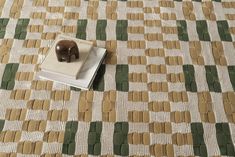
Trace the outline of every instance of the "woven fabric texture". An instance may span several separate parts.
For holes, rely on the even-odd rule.
[[[59,0],[0,0],[0,157],[40,157],[50,157],[73,156],[81,157],[94,156],[111,157],[120,156],[145,157],[160,156],[235,156],[235,20],[235,0],[128,0],[107,1]],[[96,45],[107,49],[107,55],[95,78],[92,89],[85,91],[51,81],[37,79],[36,74],[40,69],[40,65],[46,55],[51,44],[60,32],[74,37],[91,41]]]

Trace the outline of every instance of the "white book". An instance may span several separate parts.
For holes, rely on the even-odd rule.
[[[71,86],[87,90],[88,89],[90,88],[98,70],[103,61],[104,57],[106,53],[106,49],[103,48],[93,47],[88,57],[79,74],[77,79],[73,79],[60,74],[46,71],[41,70],[41,71],[37,73],[37,77],[40,78],[58,82]]]
[[[79,39],[64,35],[60,34],[59,34],[55,40],[47,55],[45,59],[41,65],[41,69],[46,72],[51,72],[66,76],[67,77],[74,79],[78,78],[78,75],[90,52],[93,46],[93,43],[89,41]],[[73,60],[69,63],[65,62],[59,62],[56,55],[55,48],[56,44],[61,40],[72,40],[76,42],[79,50],[79,59],[75,59]]]

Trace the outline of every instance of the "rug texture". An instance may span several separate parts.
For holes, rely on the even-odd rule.
[[[47,157],[74,156],[80,157],[93,156],[136,156],[235,156],[235,25],[235,2],[227,0],[198,0],[188,1],[184,0],[94,1],[72,0],[0,0],[0,153],[0,157],[35,157],[40,156]],[[59,33],[65,34],[82,39],[93,41],[95,45],[106,48],[108,53],[103,64],[98,72],[91,90],[84,91],[54,82],[39,79],[35,76],[40,69],[40,64],[45,57],[51,44]]]

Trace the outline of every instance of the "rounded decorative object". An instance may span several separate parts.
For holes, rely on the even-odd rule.
[[[71,57],[74,55],[77,60],[79,57],[79,50],[77,45],[76,42],[75,42],[71,40],[60,40],[56,45],[55,49],[58,61],[60,62],[65,61],[69,63],[70,61],[71,63]]]

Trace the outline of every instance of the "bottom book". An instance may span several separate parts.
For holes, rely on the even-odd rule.
[[[86,90],[90,89],[91,86],[99,68],[103,61],[106,53],[106,49],[103,48],[93,47],[89,55],[80,72],[78,75],[78,79],[73,79],[68,77],[68,78],[63,75],[60,75],[60,74],[42,70],[38,72],[36,77],[40,79],[46,79],[64,84],[78,88]]]

